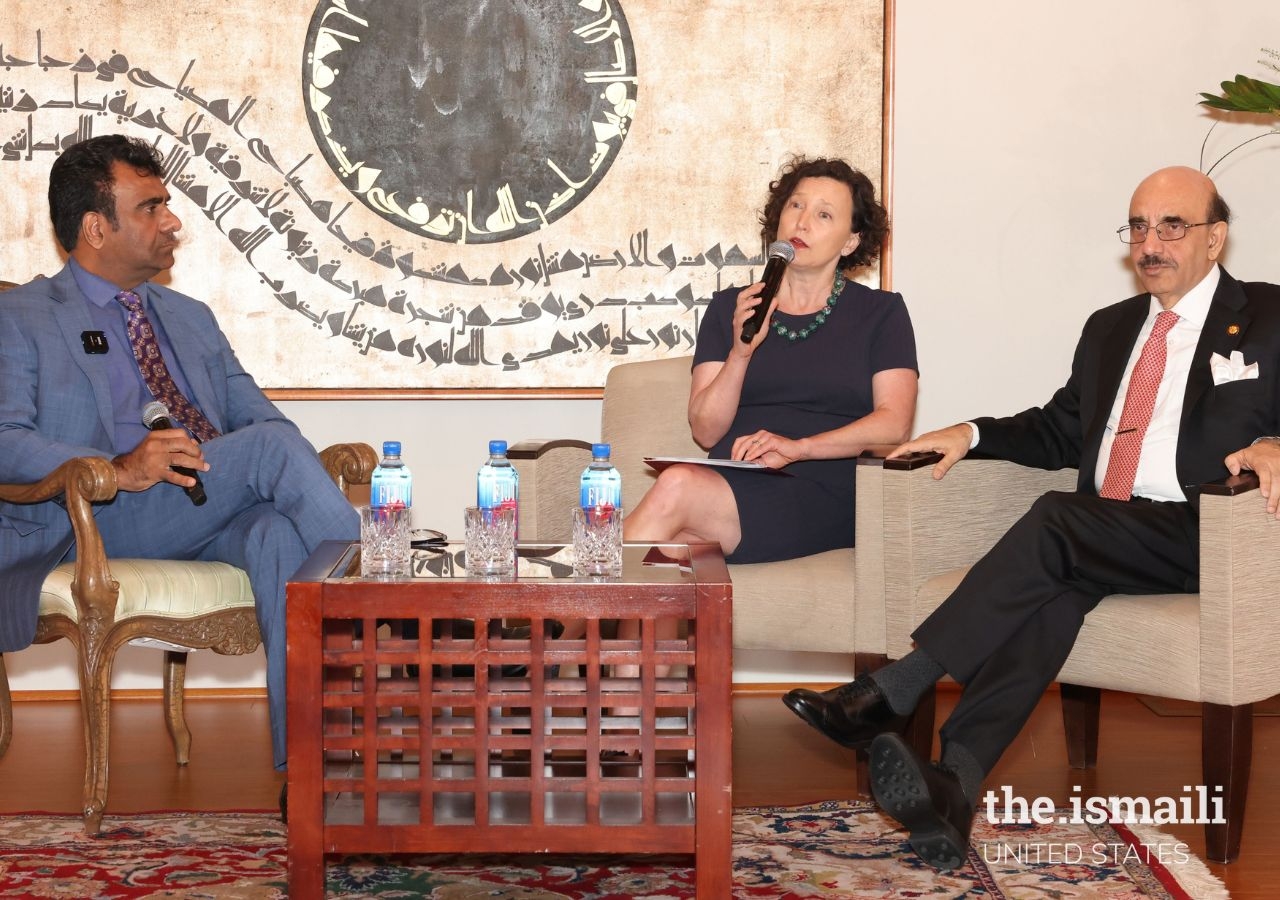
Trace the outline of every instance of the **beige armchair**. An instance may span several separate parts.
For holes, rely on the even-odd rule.
[[[161,642],[174,648],[164,651],[163,678],[164,712],[179,766],[188,763],[191,738],[183,708],[187,652],[183,649],[209,649],[221,654],[251,653],[260,643],[250,585],[245,572],[226,563],[106,558],[90,504],[110,500],[117,492],[115,470],[106,458],[81,458],[65,463],[36,485],[0,485],[0,499],[15,503],[38,502],[62,496],[76,536],[77,561],[58,566],[42,585],[35,644],[66,638],[76,646],[86,753],[83,800],[84,823],[87,834],[99,833],[108,791],[110,681],[116,651],[125,644],[140,639]],[[349,485],[368,483],[378,457],[366,444],[338,444],[320,453],[326,469],[345,493]],[[13,727],[11,700],[3,657],[0,653],[0,757],[8,747]]]
[[[739,649],[821,652],[851,655],[858,673],[880,667],[886,660],[883,545],[879,528],[881,459],[861,459],[856,482],[857,549],[836,550],[787,561],[728,566],[733,585],[733,647]],[[609,372],[605,386],[600,439],[612,444],[612,459],[622,476],[624,508],[634,508],[657,476],[642,460],[647,456],[706,456],[692,439],[686,415],[691,378],[691,356],[618,365]],[[590,461],[590,444],[583,441],[526,441],[512,447],[508,454],[520,474],[520,529],[522,539],[568,541],[571,537],[570,509],[577,503],[579,475]],[[867,794],[864,767],[860,766],[860,791]],[[923,739],[930,739],[929,722],[924,722]]]
[[[1200,594],[1107,597],[1087,618],[1075,646],[1059,676],[1070,763],[1076,768],[1091,768],[1096,761],[1101,688],[1202,703],[1203,784],[1222,787],[1225,824],[1206,824],[1207,855],[1226,863],[1238,857],[1247,792],[1252,744],[1252,704],[1280,692],[1280,620],[1274,600],[1280,590],[1280,523],[1267,516],[1252,474],[1203,487],[1201,499]],[[939,482],[931,478],[932,456],[922,454],[914,471],[885,471],[883,480],[886,592],[887,654],[898,659],[911,650],[911,631],[950,594],[968,569],[1046,490],[1075,490],[1076,470],[1041,471],[992,460],[962,460]]]

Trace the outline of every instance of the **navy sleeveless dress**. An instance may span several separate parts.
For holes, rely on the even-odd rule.
[[[873,411],[872,376],[882,370],[904,368],[918,371],[913,328],[901,295],[877,290],[849,281],[825,322],[805,339],[789,340],[772,330],[752,356],[743,385],[739,408],[727,434],[708,452],[711,458],[729,458],[735,438],[762,429],[794,439],[828,431],[862,418]],[[787,559],[854,545],[855,459],[801,460],[783,469],[793,477],[717,468],[734,492],[743,538],[728,562],[761,562]],[[736,336],[730,332],[739,287],[716,292],[700,326],[693,364],[725,360]],[[796,316],[775,312],[773,321],[796,331],[813,321],[813,315]]]

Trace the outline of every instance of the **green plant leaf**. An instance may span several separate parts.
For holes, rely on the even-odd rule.
[[[1234,111],[1235,107],[1230,103],[1217,95],[1205,93],[1201,93],[1200,105],[1228,111]]]
[[[1202,92],[1200,104],[1222,110],[1275,116],[1280,117],[1280,86],[1242,75],[1236,75],[1234,80],[1222,82],[1220,86],[1222,91],[1221,97]]]
[[[1258,81],[1256,83],[1262,91],[1271,101],[1273,106],[1280,105],[1280,86],[1266,82]]]

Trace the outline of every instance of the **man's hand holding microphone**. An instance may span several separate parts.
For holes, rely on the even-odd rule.
[[[143,491],[162,481],[173,483],[183,488],[195,506],[203,505],[208,500],[198,474],[211,468],[204,458],[198,442],[184,429],[177,427],[170,421],[168,410],[162,403],[152,402],[145,407],[142,414],[142,423],[151,431],[142,442],[130,452],[115,457],[112,461],[117,471],[117,485],[123,491]]]

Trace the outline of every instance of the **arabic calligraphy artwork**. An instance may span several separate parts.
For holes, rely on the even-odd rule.
[[[184,222],[177,264],[161,280],[210,304],[246,369],[277,394],[572,394],[598,391],[614,363],[692,353],[703,309],[715,290],[756,280],[764,263],[757,218],[768,183],[791,153],[840,155],[881,180],[885,0],[811,0],[799,5],[761,5],[742,0],[624,0],[591,0],[474,5],[440,0],[194,0],[160,7],[137,0],[84,0],[74,5],[8,0],[0,29],[0,166],[8,207],[0,222],[0,278],[17,282],[61,267],[45,201],[49,165],[67,145],[94,135],[122,131],[152,141],[163,155],[173,208]]]
[[[302,92],[308,120],[323,157],[348,189],[379,216],[413,234],[447,242],[482,243],[511,240],[543,228],[572,210],[600,181],[621,148],[635,113],[637,77],[630,33],[619,0],[573,4],[552,0],[472,5],[447,0],[344,0],[318,4],[307,33]]]

